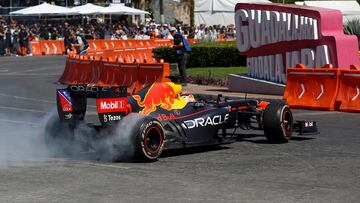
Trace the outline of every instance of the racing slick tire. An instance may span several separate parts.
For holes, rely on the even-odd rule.
[[[74,130],[68,126],[62,123],[57,115],[52,115],[46,125],[44,134],[45,144],[51,156],[74,156],[85,150],[83,144],[78,140],[74,139]]]
[[[142,116],[136,113],[132,113],[121,119],[118,127],[119,129],[124,128],[129,132],[125,133],[119,133],[115,136],[124,136],[124,134],[129,134],[131,138],[131,143],[133,146],[133,157],[138,160],[143,161],[155,161],[161,154],[163,150],[165,137],[164,130],[161,124],[158,120],[151,117],[146,116]],[[115,142],[114,144],[116,151],[120,152],[123,145],[124,144],[120,143],[123,138],[114,138]],[[120,140],[118,142],[115,140]]]
[[[276,101],[270,103],[265,109],[263,113],[263,127],[265,136],[270,143],[283,143],[288,142],[292,135],[293,131],[293,116],[290,108],[285,102],[281,101]]]

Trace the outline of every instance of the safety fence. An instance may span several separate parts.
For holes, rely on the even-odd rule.
[[[173,45],[173,40],[167,39],[160,39],[138,40],[130,39],[128,40],[87,40],[89,45],[88,51],[91,52],[96,51],[100,51],[112,49],[125,49],[125,50],[129,49],[133,50],[140,49],[150,49],[162,46],[169,46]],[[33,56],[48,55],[60,55],[65,53],[65,46],[63,40],[33,40],[30,45],[31,51]],[[189,43],[194,43],[197,41],[194,39],[188,39]]]
[[[329,64],[321,68],[306,68],[303,64],[299,64],[294,68],[289,68],[287,71],[287,82],[284,94],[284,98],[292,108],[299,108],[334,111],[335,110],[350,112],[360,112],[360,68],[352,65],[349,70],[345,70],[337,68],[332,68]]]

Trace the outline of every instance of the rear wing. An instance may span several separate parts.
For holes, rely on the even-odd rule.
[[[96,98],[96,107],[98,114],[99,119],[102,125],[109,125],[120,120],[129,112],[129,108],[127,96],[127,87],[120,86],[116,87],[102,87],[98,86],[76,85],[71,85],[64,89],[57,89],[56,93],[57,101],[57,108],[59,117],[62,122],[75,126],[76,124],[84,119],[87,107],[87,98]]]

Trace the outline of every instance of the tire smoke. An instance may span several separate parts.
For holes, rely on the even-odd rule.
[[[39,163],[47,161],[49,156],[44,142],[43,135],[44,123],[47,118],[43,119],[36,117],[32,117],[28,115],[8,115],[0,114],[0,166],[6,166],[21,165]]]
[[[92,127],[90,127],[84,122],[80,123],[73,129],[67,129],[66,126],[61,124],[58,119],[57,115],[53,116],[49,121],[46,128],[45,137],[50,138],[54,142],[47,141],[47,146],[54,156],[69,156],[74,159],[84,159],[108,161],[132,161],[135,154],[136,134],[138,129],[134,128],[142,117],[138,114],[132,113],[123,118],[121,121],[108,128],[103,129],[99,131]]]

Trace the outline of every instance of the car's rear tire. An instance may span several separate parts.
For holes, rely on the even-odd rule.
[[[129,151],[130,149],[133,152],[132,157],[138,160],[145,161],[153,161],[157,159],[161,154],[163,150],[165,137],[164,130],[160,122],[152,117],[148,117],[142,116],[136,113],[131,113],[122,119],[119,123],[113,139],[114,143],[113,144],[115,150],[114,159],[118,160],[124,157],[124,140],[130,140],[129,144],[133,146],[127,146]],[[126,153],[127,155],[130,153]],[[129,137],[130,139],[126,138]]]
[[[276,101],[270,103],[265,109],[263,113],[263,127],[265,136],[270,143],[283,143],[288,142],[292,135],[293,131],[293,116],[290,108],[285,102],[281,101]]]
[[[159,121],[153,118],[149,117],[147,117],[142,124],[139,129],[137,136],[137,142],[136,140],[137,147],[136,156],[138,159],[145,160],[156,160],[161,154],[163,149],[165,136],[163,127]]]
[[[84,151],[84,145],[80,141],[75,139],[74,134],[74,129],[69,127],[68,125],[62,123],[57,115],[52,115],[46,124],[45,128],[44,137],[46,146],[51,156],[74,156],[83,151]]]

